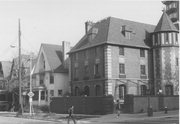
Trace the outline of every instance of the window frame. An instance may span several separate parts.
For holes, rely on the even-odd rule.
[[[50,97],[53,97],[54,95],[54,90],[50,90]]]
[[[140,65],[140,74],[142,75],[146,75],[146,65]]]
[[[140,57],[143,57],[144,59],[145,55],[145,49],[140,49]]]
[[[119,55],[125,56],[124,55],[124,47],[121,47],[120,45],[119,50]]]
[[[125,74],[125,64],[123,63],[119,63],[119,74]]]
[[[50,80],[49,78],[50,84],[54,84],[54,75],[52,74],[50,74]]]
[[[63,91],[64,90],[60,89],[58,91],[58,96],[63,96]]]

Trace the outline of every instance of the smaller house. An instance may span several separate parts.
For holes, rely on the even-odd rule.
[[[33,91],[35,95],[33,97],[33,105],[48,105],[50,101],[50,97],[54,97],[67,95],[69,92],[69,85],[68,66],[68,55],[65,53],[69,52],[70,48],[70,43],[68,42],[63,41],[62,43],[62,47],[61,45],[45,44],[41,44],[41,45],[38,56],[37,61],[34,68],[33,72],[33,76],[34,78],[32,86],[33,86]]]
[[[8,90],[8,80],[10,75],[10,71],[12,63],[9,61],[0,61],[0,90]]]

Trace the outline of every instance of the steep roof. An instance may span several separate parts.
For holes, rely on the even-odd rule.
[[[94,24],[94,26],[87,32],[92,32],[93,28],[96,28],[98,31],[94,39],[91,41],[88,40],[88,33],[84,35],[80,41],[71,49],[70,53],[75,52],[79,50],[84,49],[95,46],[108,43],[109,44],[120,45],[132,47],[136,47],[149,48],[150,40],[148,40],[148,36],[154,31],[155,26],[147,24],[125,20],[112,17],[109,17],[105,19]],[[122,32],[123,25],[131,28],[132,30],[132,38],[130,39],[125,38],[125,37]]]
[[[62,50],[62,46],[58,45],[48,44],[42,44],[42,48],[43,48],[47,58],[47,60],[50,66],[51,70],[53,70],[53,71],[58,73],[59,72],[67,72],[67,69],[65,69],[62,63],[64,62],[62,62],[63,60]]]
[[[8,78],[6,77],[10,76],[11,66],[12,66],[12,62],[8,61],[0,61],[0,66],[2,66],[1,69],[3,70],[0,70],[1,71],[3,72],[3,75],[0,75],[0,78],[2,76],[4,78]]]
[[[169,17],[166,13],[167,12],[163,12],[163,13],[154,31],[155,32],[160,32],[169,31],[173,31],[178,32],[177,28],[176,28],[172,22]]]

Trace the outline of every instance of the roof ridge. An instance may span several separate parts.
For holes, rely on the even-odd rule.
[[[124,19],[116,17],[109,17],[112,18],[120,20],[127,21],[134,23],[143,24],[143,25],[156,26],[156,25],[145,23],[137,21],[127,20],[129,19]]]
[[[108,24],[108,30],[106,38],[106,41],[110,40],[109,39],[110,26],[111,22],[110,24],[111,20],[111,17],[110,17],[106,19],[109,19]]]
[[[57,46],[61,46],[63,45],[55,44],[45,43],[41,43],[41,45],[50,45]]]

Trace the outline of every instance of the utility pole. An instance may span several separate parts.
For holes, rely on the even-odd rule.
[[[20,107],[19,105],[20,108],[18,109],[22,109],[18,111],[21,112],[18,114],[23,114],[23,110],[22,97],[21,83],[21,35],[20,22],[20,18],[19,21],[19,29],[18,33],[19,45],[19,101]]]

